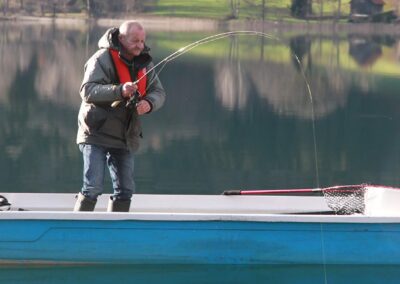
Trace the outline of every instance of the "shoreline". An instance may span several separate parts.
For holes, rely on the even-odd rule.
[[[295,32],[310,34],[327,34],[346,33],[369,34],[389,34],[395,36],[400,36],[400,24],[361,23],[315,22],[317,21],[299,22],[275,21],[249,20],[219,20],[195,18],[167,17],[161,17],[138,14],[131,17],[121,17],[120,19],[102,18],[95,19],[64,17],[47,17],[25,16],[0,17],[0,22],[16,22],[24,24],[30,24],[34,23],[41,24],[54,24],[58,26],[74,28],[81,28],[90,25],[95,25],[103,27],[116,26],[129,19],[134,19],[143,23],[147,30],[164,31],[216,31],[224,30],[228,31],[241,30],[274,31],[274,33]]]

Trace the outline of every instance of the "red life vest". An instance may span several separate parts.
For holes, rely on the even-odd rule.
[[[135,81],[132,79],[127,65],[123,62],[119,56],[119,52],[117,50],[113,49],[109,49],[110,54],[113,60],[120,83],[133,82]],[[144,97],[146,94],[146,87],[147,83],[146,68],[144,68],[139,70],[137,75],[137,79],[141,79],[137,82],[138,90],[140,97]]]

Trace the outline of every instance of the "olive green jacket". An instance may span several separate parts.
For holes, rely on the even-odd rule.
[[[82,99],[78,117],[78,123],[77,144],[81,143],[94,144],[107,147],[128,149],[135,152],[138,148],[142,132],[139,117],[135,108],[131,109],[125,107],[125,103],[121,103],[115,108],[111,107],[112,102],[123,99],[121,92],[122,86],[119,81],[113,62],[108,49],[113,48],[119,50],[119,45],[118,36],[119,32],[117,28],[112,28],[107,31],[99,41],[99,50],[86,62],[84,78],[80,90],[80,95]],[[159,109],[163,104],[165,100],[165,92],[154,70],[147,75],[147,89],[145,98],[151,105],[151,112]],[[142,54],[134,58],[133,62],[126,62],[132,77],[135,81],[138,70],[146,67],[148,71],[153,65],[152,59],[148,52],[149,48],[146,47]]]

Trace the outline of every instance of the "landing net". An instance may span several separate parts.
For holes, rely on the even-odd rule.
[[[339,186],[324,188],[322,191],[323,195],[328,206],[331,209],[338,215],[346,215],[359,213],[360,214],[364,214],[365,210],[365,197],[367,192],[368,186],[367,184],[362,184],[360,185]]]

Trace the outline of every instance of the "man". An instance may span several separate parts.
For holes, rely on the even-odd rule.
[[[145,44],[146,34],[141,24],[135,21],[126,21],[118,28],[110,28],[99,41],[99,50],[86,62],[84,78],[80,90],[82,102],[79,112],[77,142],[83,155],[83,187],[77,198],[74,211],[94,211],[98,196],[103,192],[104,177],[106,164],[108,166],[113,186],[114,192],[108,204],[108,211],[125,212],[129,211],[132,195],[135,190],[133,176],[133,154],[138,148],[141,135],[141,129],[139,117],[159,109],[163,105],[165,98],[165,92],[154,70],[147,74],[147,70],[154,66],[148,48]],[[126,103],[132,96],[139,97],[138,101],[127,108]],[[113,101],[125,101],[116,106],[111,106]]]

